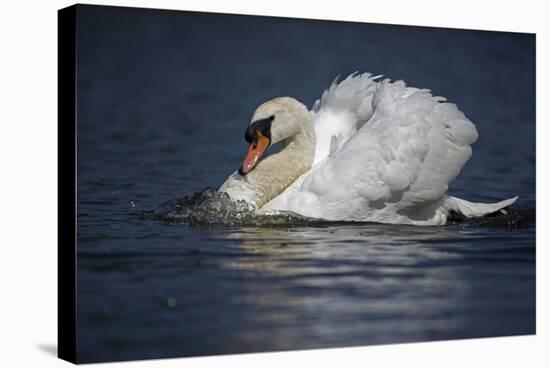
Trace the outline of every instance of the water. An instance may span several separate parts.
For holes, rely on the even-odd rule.
[[[476,125],[480,134],[473,156],[449,190],[450,194],[474,201],[493,201],[520,195],[516,208],[535,210],[535,39],[531,35],[337,23],[94,7],[80,7],[78,17],[78,314],[78,360],[83,362],[316,348],[524,334],[535,333],[535,222],[529,222],[518,229],[470,225],[425,228],[371,224],[325,224],[294,221],[287,226],[278,222],[260,226],[236,224],[226,226],[198,222],[186,226],[146,215],[166,202],[219,185],[239,166],[245,152],[244,130],[256,105],[278,95],[292,95],[310,106],[335,76],[357,70],[383,74],[418,87],[428,88],[456,103]]]

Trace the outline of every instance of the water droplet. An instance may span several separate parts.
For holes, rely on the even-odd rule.
[[[167,299],[167,303],[168,307],[173,308],[175,308],[177,304],[177,300],[175,298],[171,297]]]

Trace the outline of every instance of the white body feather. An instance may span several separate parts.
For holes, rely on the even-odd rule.
[[[312,167],[281,193],[259,208],[258,212],[266,214],[289,211],[308,217],[339,221],[369,221],[386,223],[420,225],[444,225],[450,210],[457,211],[468,217],[475,217],[496,211],[514,202],[518,197],[493,204],[481,204],[469,202],[446,195],[449,183],[455,179],[472,153],[471,147],[478,135],[475,127],[454,104],[445,102],[445,98],[432,96],[429,90],[407,87],[403,81],[379,80],[366,73],[359,75],[351,75],[340,83],[334,82],[314,105],[310,113],[315,131],[315,151]],[[254,189],[246,185],[247,178],[234,174],[220,189],[239,199],[252,200]]]

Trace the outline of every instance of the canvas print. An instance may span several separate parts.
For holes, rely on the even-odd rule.
[[[535,34],[531,34],[131,8],[78,5],[60,11],[60,138],[60,182],[60,217],[60,357],[80,363],[328,348],[535,334]]]

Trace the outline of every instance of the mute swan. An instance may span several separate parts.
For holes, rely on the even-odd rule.
[[[218,190],[226,193],[234,200],[245,200],[258,214],[269,214],[286,211],[313,218],[338,221],[365,221],[398,224],[425,225],[445,225],[449,211],[456,211],[468,217],[477,217],[494,212],[513,203],[517,197],[490,204],[469,202],[446,194],[449,183],[457,177],[461,169],[471,155],[471,147],[478,135],[475,127],[454,104],[446,102],[445,98],[432,96],[429,90],[409,87],[402,81],[379,80],[380,76],[373,77],[370,73],[358,74],[354,73],[339,83],[335,80],[309,112],[304,104],[291,97],[279,97],[266,102],[257,108],[245,133],[245,138],[250,146],[240,169],[231,175]],[[268,147],[280,141],[284,143],[282,150],[262,160],[262,156]]]

